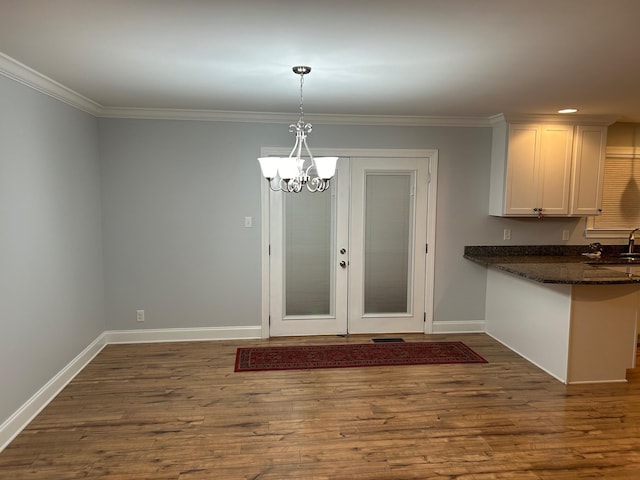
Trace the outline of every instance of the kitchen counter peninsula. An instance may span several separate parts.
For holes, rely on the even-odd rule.
[[[638,312],[640,305],[640,262],[623,260],[615,255],[623,251],[624,246],[607,246],[600,258],[588,258],[582,254],[589,251],[589,246],[467,246],[463,252],[466,259],[487,267],[486,322],[487,333],[564,383],[626,382],[626,370],[635,366]]]
[[[466,246],[463,257],[482,265],[495,268],[536,282],[560,284],[603,284],[627,284],[640,283],[640,261],[628,261],[615,256],[621,251],[620,247],[612,247],[599,258],[589,258],[582,253],[588,253],[588,246],[526,246],[498,247]]]

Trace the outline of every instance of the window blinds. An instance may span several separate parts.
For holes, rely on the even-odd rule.
[[[601,215],[594,217],[594,228],[599,229],[626,229],[630,230],[640,226],[640,158],[607,158],[605,162],[602,210]]]

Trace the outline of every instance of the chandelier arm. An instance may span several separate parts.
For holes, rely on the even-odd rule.
[[[309,177],[310,176],[310,172],[313,167],[315,167],[315,161],[313,156],[306,142],[305,138],[303,141],[305,149],[308,155],[310,160],[310,164],[309,165],[304,172],[305,176]]]
[[[311,160],[311,164],[305,169],[304,174],[305,176],[310,178],[310,173],[309,173],[312,167],[314,166],[313,159]]]
[[[313,193],[316,192],[323,192],[327,190],[330,186],[330,181],[322,179],[318,177],[313,177],[307,185],[308,190]]]
[[[296,136],[296,147],[297,145],[296,157],[299,161],[301,158],[302,149],[303,143],[306,148],[306,137],[305,133],[301,130],[298,130]]]
[[[328,189],[329,187],[329,181],[327,180],[322,180],[321,178],[320,183],[320,184],[317,191],[322,192]]]
[[[294,145],[289,155],[289,158],[292,158],[294,155],[299,149],[299,136],[297,132],[296,133],[296,137]],[[295,124],[290,126],[290,131],[293,132],[296,128]]]
[[[307,190],[312,193],[314,193],[319,190],[319,182],[317,177],[314,177],[306,184]]]
[[[312,164],[314,164],[314,158],[307,144],[306,139],[306,135],[303,139],[304,146],[307,153],[310,159]]]
[[[302,181],[298,178],[296,178],[289,182],[288,187],[289,185],[289,191],[293,193],[299,193],[302,189],[302,185],[303,185]]]

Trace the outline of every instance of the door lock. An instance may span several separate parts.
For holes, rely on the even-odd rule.
[[[341,261],[339,264],[343,269],[346,268],[347,264],[345,261]]]
[[[341,254],[345,254],[346,253],[346,249],[345,248],[341,248],[340,251]]]

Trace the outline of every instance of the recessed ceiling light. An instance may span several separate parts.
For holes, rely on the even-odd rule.
[[[579,110],[575,108],[566,108],[564,109],[558,110],[558,113],[563,114],[575,113]]]

